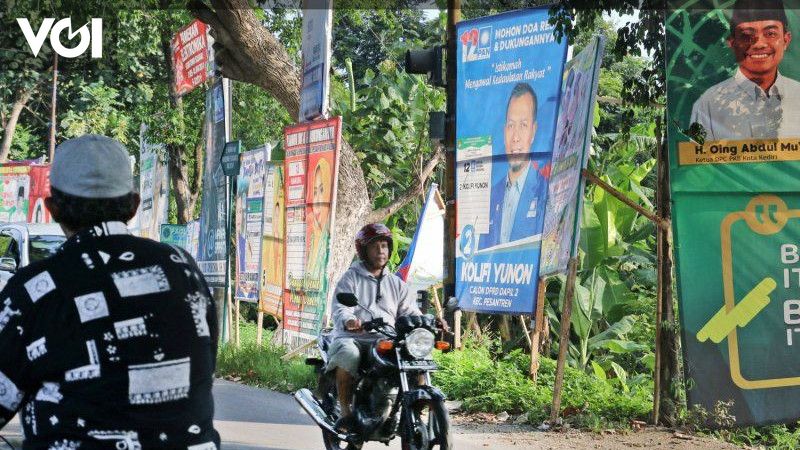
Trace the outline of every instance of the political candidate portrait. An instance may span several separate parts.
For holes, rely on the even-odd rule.
[[[709,88],[693,105],[690,123],[699,123],[705,131],[705,141],[727,140],[764,139],[800,136],[800,83],[782,74],[778,68],[791,44],[792,38],[782,0],[738,0],[734,6],[730,23],[730,33],[726,41],[739,67],[732,77]]]
[[[487,248],[533,236],[536,229],[541,228],[544,214],[543,210],[547,187],[546,179],[538,172],[542,167],[531,157],[532,147],[537,131],[537,109],[538,101],[536,93],[528,83],[522,82],[515,85],[511,91],[507,104],[503,129],[504,156],[494,157],[492,171],[504,174],[493,184],[490,196],[489,232],[480,236],[479,249]]]

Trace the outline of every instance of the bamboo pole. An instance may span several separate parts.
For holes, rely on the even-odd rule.
[[[630,199],[622,193],[592,173],[583,168],[582,173],[585,178],[625,204],[650,220],[658,227],[662,229],[668,229],[670,226],[670,221],[662,218],[644,208],[640,205]]]
[[[521,326],[523,330],[524,335],[529,348],[532,348],[532,342],[531,333],[528,328],[527,326],[526,319],[524,315],[520,315],[519,318]]]
[[[531,353],[530,378],[535,384],[538,376],[538,372],[540,365],[540,349],[541,335],[544,328],[543,314],[546,289],[546,278],[542,276],[539,280],[537,292],[537,299],[533,329],[531,333],[530,343]]]
[[[455,348],[459,350],[463,349],[462,343],[461,328],[461,323],[462,311],[458,308],[454,313],[454,330]]]
[[[577,269],[577,258],[574,257],[569,260],[563,307],[562,309],[560,337],[559,342],[559,352],[557,362],[553,395],[553,400],[550,418],[550,423],[555,423],[560,414],[561,394],[563,382],[564,371],[569,343],[571,314]]]
[[[262,311],[258,311],[257,320],[257,325],[256,342],[259,348],[262,344],[263,332],[263,328],[264,312]]]
[[[235,301],[234,330],[235,334],[235,344],[238,349],[241,345],[240,334],[240,305],[241,301],[237,298]]]

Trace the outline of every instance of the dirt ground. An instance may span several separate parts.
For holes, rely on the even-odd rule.
[[[456,426],[455,432],[460,436],[469,435],[469,442],[476,443],[485,448],[496,450],[526,449],[549,450],[566,450],[599,449],[604,450],[635,449],[639,448],[671,450],[739,449],[740,447],[711,438],[687,434],[664,428],[646,427],[637,431],[593,433],[595,432],[570,430],[564,431],[539,431],[531,425],[520,425],[489,423],[455,414],[452,418]]]

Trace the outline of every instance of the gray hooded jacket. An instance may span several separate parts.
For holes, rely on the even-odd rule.
[[[350,319],[359,319],[362,324],[374,318],[382,317],[387,324],[394,325],[396,317],[407,315],[422,315],[416,303],[416,296],[401,279],[384,268],[380,280],[370,273],[361,261],[352,264],[337,283],[333,298],[332,315],[334,326],[334,337],[345,337],[362,338],[370,337],[362,332],[354,332],[346,331],[345,324]],[[358,298],[359,304],[371,312],[373,317],[363,309],[358,307],[347,307],[338,303],[335,296],[339,293],[352,293]],[[380,282],[380,296],[378,299],[378,290]]]

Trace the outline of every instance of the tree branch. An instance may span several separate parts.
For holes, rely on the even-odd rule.
[[[442,145],[438,145],[436,150],[432,158],[427,162],[418,178],[418,182],[411,186],[388,205],[384,207],[374,210],[367,216],[367,223],[383,222],[387,218],[393,214],[420,195],[424,195],[424,188],[426,182],[433,172],[442,158],[444,153]]]

